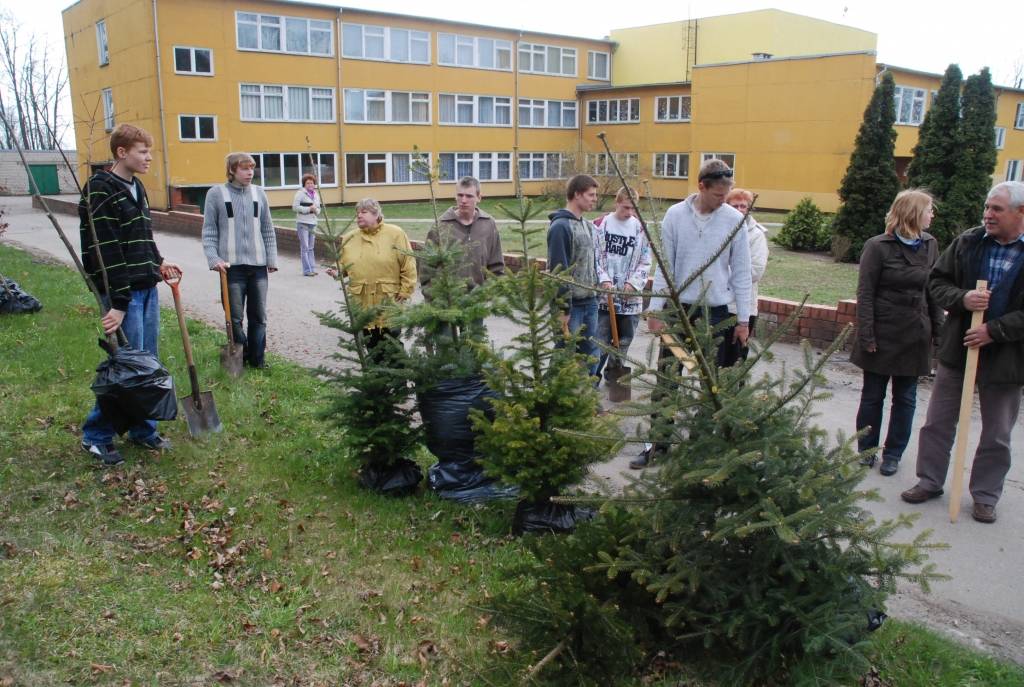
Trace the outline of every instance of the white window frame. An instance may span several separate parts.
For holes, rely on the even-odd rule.
[[[299,55],[318,57],[333,58],[335,41],[334,30],[334,22],[329,20],[287,15],[279,15],[257,12],[236,10],[235,15],[236,41],[236,49],[240,51],[273,53]],[[306,22],[306,33],[307,51],[287,50],[287,25],[289,20]],[[262,31],[264,19],[276,19],[279,32],[279,39],[276,47],[264,45]],[[241,47],[239,23],[256,26],[257,47]],[[312,35],[314,31],[324,32],[329,30],[328,53],[312,52]],[[256,16],[255,22],[241,16]],[[324,25],[314,28],[314,22]],[[274,25],[268,20],[267,25]]]
[[[511,41],[502,39],[480,36],[475,36],[442,32],[437,32],[438,49],[437,64],[441,66],[511,72],[513,68],[513,45]],[[473,58],[471,65],[459,62],[459,51],[460,43],[462,47],[472,46]],[[492,62],[495,66],[484,66],[481,62],[481,57],[485,52],[483,47],[489,40],[493,45]],[[442,55],[441,42],[450,38],[452,42],[454,61],[443,60]],[[508,51],[508,67],[499,66],[498,51]]]
[[[105,19],[102,19],[96,22],[95,26],[98,54],[99,66],[105,66],[109,64],[109,39],[106,26]]]
[[[337,112],[336,93],[333,87],[322,86],[252,83],[239,83],[239,110],[240,120],[246,122],[297,122],[315,124],[334,124],[337,119]],[[304,89],[308,91],[310,118],[306,119],[297,119],[289,117],[290,89]],[[264,90],[268,87],[282,87],[281,96],[283,100],[282,110],[283,114],[282,118],[272,119],[263,116],[265,109],[264,101],[267,96]],[[246,95],[254,95],[242,92],[245,87],[260,87],[260,109],[261,114],[260,118],[246,117],[243,113],[242,98]],[[331,105],[331,119],[313,119],[314,103],[315,98],[322,98],[326,96],[314,94],[315,90],[330,91]]]
[[[1015,129],[1024,129],[1024,102],[1020,103],[1017,103],[1015,115],[1014,126]]]
[[[334,183],[323,183],[321,174],[317,174],[317,181],[321,188],[338,188],[338,153],[331,151],[305,151],[301,152],[291,151],[267,151],[249,153],[257,160],[260,177],[260,182],[259,186],[265,189],[301,189],[301,178],[304,173],[303,159],[312,156],[316,156],[315,166],[319,169],[322,165],[320,161],[322,155],[332,155],[334,159]],[[270,186],[266,184],[264,172],[266,168],[263,162],[263,157],[270,155],[279,156],[281,163],[281,181],[284,182],[284,155],[299,155],[299,183]]]
[[[611,164],[607,153],[588,153],[585,160],[587,173],[600,176],[616,176],[615,168]],[[629,152],[614,153],[614,159],[617,163],[624,176],[635,176],[639,174],[639,153]]]
[[[342,24],[342,59],[355,59],[371,61],[431,65],[432,53],[431,36],[430,32],[403,27],[394,27],[381,25],[346,22]],[[366,28],[382,30],[383,50],[383,57],[366,57]],[[397,31],[403,31],[408,33],[408,51],[409,59],[405,60],[391,58],[393,33]],[[346,27],[360,27],[360,42],[358,55],[352,54],[346,50],[346,43],[344,36]],[[427,54],[425,60],[413,59],[412,45],[414,41],[426,43]]]
[[[654,116],[655,123],[671,123],[690,122],[692,118],[692,95],[681,95],[661,96],[655,97]],[[673,101],[676,101],[678,116],[672,118],[671,113]],[[666,115],[663,117],[659,116],[662,101],[665,102]],[[683,118],[683,102],[687,103],[687,116]]]
[[[678,179],[689,179],[689,153],[676,153],[664,152],[662,153],[654,153],[652,157],[652,175],[657,178]],[[668,162],[670,157],[674,158],[676,174],[668,174]]]
[[[345,187],[351,187],[394,185],[418,185],[430,183],[429,173],[413,172],[412,165],[417,159],[421,161],[429,171],[433,171],[432,163],[430,154],[416,151],[402,152],[363,151],[353,152],[344,152]],[[373,182],[351,183],[348,177],[348,156],[364,156],[363,166],[364,178],[369,178],[369,155],[385,155],[386,181],[382,182]],[[394,181],[394,156],[409,156],[410,173],[410,181]],[[413,174],[418,174],[425,178],[417,180],[412,180]]]
[[[344,122],[355,124],[394,124],[428,126],[432,123],[431,110],[431,95],[429,91],[391,91],[380,89],[374,89],[344,88],[343,110]],[[380,100],[369,95],[371,93],[382,93],[385,107],[385,115],[383,120],[368,120],[368,106],[368,99]],[[393,100],[396,94],[407,95],[409,99],[409,105],[410,121],[394,120]],[[363,119],[349,118],[348,105],[349,97],[362,97],[363,103]],[[417,121],[412,119],[415,104],[426,105],[426,121]]]
[[[557,76],[569,78],[577,78],[579,70],[577,50],[573,48],[528,42],[519,42],[518,47],[518,68],[521,73],[538,74]],[[550,70],[549,50],[558,50],[558,70]],[[533,68],[534,56],[544,54],[544,64],[545,68],[540,70]],[[564,71],[563,66],[564,59],[568,54],[572,56],[574,68],[571,72]],[[523,67],[526,60],[522,59],[524,54],[529,55],[529,67]]]
[[[1024,181],[1024,161],[1017,159],[1015,160],[1008,160],[1005,181]]]
[[[573,100],[519,98],[517,111],[518,123],[521,128],[578,129],[578,110],[577,101]],[[531,113],[528,123],[523,123],[522,108],[528,108],[533,114],[537,109],[543,112],[543,124],[539,125],[533,124],[533,117]],[[555,125],[550,122],[550,103],[558,103],[560,107],[559,121]],[[573,113],[573,121],[571,125],[564,125],[564,117],[567,109],[571,109]]]
[[[175,68],[174,70],[176,74],[195,76],[211,77],[215,75],[213,53],[213,49],[209,48],[203,48],[191,46],[175,45],[172,50],[172,58]],[[196,71],[195,67],[196,63],[196,51],[204,51],[209,53],[210,71],[206,72]],[[186,71],[178,69],[177,62],[177,50],[188,50],[191,70]]]
[[[610,81],[611,53],[602,51],[588,51],[588,73],[587,78],[591,80],[604,81]],[[596,65],[598,56],[603,56],[605,59],[605,69],[603,75],[597,73]]]
[[[719,159],[728,164],[731,170],[736,171],[735,163],[736,157],[735,153],[721,152],[707,152],[701,154],[701,166],[705,162],[711,159]],[[731,157],[732,161],[726,160],[724,156]]]
[[[440,92],[438,96],[438,125],[443,126],[464,126],[498,128],[511,128],[513,125],[512,96]],[[480,98],[490,98],[494,100],[494,122],[486,123],[480,123]],[[445,121],[442,117],[441,99],[445,97],[453,97],[455,101],[455,113],[456,121]],[[472,104],[473,121],[469,123],[457,122],[459,105]],[[498,109],[499,100],[505,101],[501,104],[508,106],[508,123],[498,123],[496,114]],[[470,103],[466,100],[472,99]]]
[[[895,125],[916,126],[920,126],[923,121],[926,111],[926,89],[909,86],[897,86],[895,88],[894,100],[895,114]],[[909,117],[905,119],[901,117],[904,101],[910,97],[909,113]],[[914,104],[920,102],[920,114],[919,118],[914,118]]]
[[[622,98],[620,99],[599,99],[586,101],[587,119],[586,124],[638,124],[640,120],[640,98]],[[618,118],[613,120],[609,118],[612,106],[614,102],[617,113],[621,108],[623,103],[627,103],[627,111],[629,118],[625,120]],[[602,103],[605,107],[605,114],[603,118],[599,115]]]
[[[440,162],[438,172],[443,169],[443,157],[452,156],[452,162],[453,178],[449,179],[439,177],[439,183],[448,184],[454,184],[465,175],[459,173],[459,163],[468,162],[472,165],[470,175],[477,179],[481,183],[499,183],[512,181],[514,165],[511,152],[443,152],[438,154]],[[492,177],[484,179],[480,173],[480,162],[490,162],[492,166]],[[509,172],[507,177],[496,177],[500,162],[507,162]]]
[[[105,88],[101,90],[101,97],[103,108],[104,126],[105,132],[110,132],[114,129],[115,123],[115,113],[112,92],[112,88]]]
[[[562,152],[527,152],[518,154],[517,162],[520,181],[539,181],[568,178],[569,166],[571,158]],[[559,170],[557,176],[550,176],[549,173],[551,158],[554,158]],[[543,172],[542,176],[532,176],[533,166],[538,163],[542,165]],[[522,164],[527,164],[532,174],[526,175],[522,174]]]
[[[212,114],[179,114],[178,119],[178,130],[179,140],[185,142],[214,142],[218,140],[218,131],[217,116]],[[200,128],[199,123],[199,118],[208,118],[212,120],[213,128],[213,138],[205,138],[199,137]],[[193,119],[196,133],[196,137],[188,138],[182,136],[181,129],[181,123],[184,118],[189,118]]]
[[[1006,129],[1005,127],[997,126],[994,127],[995,147],[997,150],[1001,150],[1005,147]]]

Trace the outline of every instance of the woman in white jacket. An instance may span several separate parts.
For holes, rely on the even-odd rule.
[[[301,262],[304,276],[316,276],[314,252],[314,246],[318,217],[321,207],[315,184],[315,177],[311,174],[305,174],[302,178],[303,187],[297,191],[293,200],[292,208],[296,215],[296,230],[299,238]]]
[[[751,304],[749,324],[749,337],[754,336],[756,322],[758,311],[758,282],[763,276],[767,265],[769,252],[766,232],[765,228],[754,219],[752,215],[748,215],[745,222],[745,227],[749,241],[751,265]],[[726,197],[726,203],[745,215],[753,202],[753,192],[738,187],[732,189]],[[749,351],[748,347],[741,345],[737,341],[733,359],[728,364],[733,364],[739,360],[746,360]],[[729,307],[729,312],[736,313],[736,306],[734,302]]]

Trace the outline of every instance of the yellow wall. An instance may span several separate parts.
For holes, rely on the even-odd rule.
[[[691,178],[695,180],[702,152],[734,153],[736,157],[736,184],[759,194],[758,205],[764,208],[791,208],[804,196],[810,196],[823,210],[834,211],[839,203],[836,191],[846,169],[863,113],[874,87],[875,63],[871,55],[853,55],[822,58],[779,60],[694,69]]]
[[[1024,168],[1024,129],[1014,129],[1015,117],[1018,104],[1024,103],[1024,92],[1019,90],[1003,89],[997,89],[997,111],[996,126],[1005,127],[1006,131],[1005,144],[1003,149],[998,151],[997,161],[993,177],[996,182],[1006,180],[1007,167],[1009,160],[1019,160]]]
[[[696,44],[695,65],[702,65],[750,60],[753,52],[771,53],[775,58],[876,50],[877,38],[873,33],[834,23],[772,9],[696,19]],[[615,86],[686,81],[693,77],[687,63],[688,21],[679,21],[654,25],[611,30],[610,38],[618,43],[612,75]]]
[[[153,163],[144,180],[151,203],[156,207],[165,207],[167,198],[163,161],[164,156],[156,85],[156,55],[152,32],[151,4],[142,0],[91,0],[74,4],[63,12],[65,44],[69,68],[70,93],[79,161],[79,178],[83,181],[88,176],[89,162],[101,163],[112,158],[109,148],[109,135],[104,129],[104,113],[101,96],[101,89],[112,88],[115,123],[130,122],[142,127],[154,135]],[[101,67],[99,63],[95,24],[100,18],[106,21],[109,51],[109,64]]]

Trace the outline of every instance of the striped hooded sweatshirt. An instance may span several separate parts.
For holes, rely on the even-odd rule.
[[[100,265],[96,257],[89,224],[90,211],[110,289],[109,298],[113,309],[126,311],[131,299],[131,291],[151,288],[161,281],[159,266],[164,262],[153,239],[148,199],[142,183],[135,177],[128,181],[108,171],[100,171],[88,180],[79,204],[81,257],[85,269],[101,294],[105,291]]]

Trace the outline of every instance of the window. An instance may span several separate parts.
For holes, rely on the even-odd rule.
[[[640,118],[639,99],[604,100],[595,100],[587,102],[587,123],[637,123]]]
[[[504,127],[511,126],[511,98],[500,96],[459,94],[439,94],[439,123],[443,125],[470,125]]]
[[[684,153],[656,153],[654,157],[653,175],[657,177],[678,178],[688,179],[689,155]]]
[[[429,155],[410,153],[350,153],[346,156],[346,185],[425,183],[429,181],[430,161]]]
[[[523,181],[568,178],[572,161],[570,157],[561,153],[520,153],[518,157],[519,163],[519,176]]]
[[[606,52],[588,51],[588,78],[594,80],[609,81],[609,69],[610,55]]]
[[[1024,180],[1024,174],[1022,174],[1022,160],[1008,160],[1007,169],[1005,181],[1020,181]]]
[[[213,115],[179,115],[179,136],[181,141],[216,141],[216,117]]]
[[[96,23],[96,37],[97,41],[99,65],[102,66],[109,64],[109,50],[107,32],[105,20],[101,20]]]
[[[1016,109],[1014,128],[1017,129],[1024,129],[1024,103],[1018,103]]]
[[[174,46],[175,73],[182,74],[213,75],[212,53],[210,49],[179,46]]]
[[[236,45],[239,50],[250,50],[309,55],[333,56],[333,25],[331,21],[309,19],[298,17],[259,14],[243,12],[236,12]]]
[[[114,107],[112,95],[112,89],[108,88],[101,91],[103,108],[104,124],[105,131],[109,132],[113,130],[115,123]]]
[[[440,163],[440,182],[453,182],[465,176],[473,176],[482,182],[489,181],[511,181],[511,153],[441,153],[439,157]]]
[[[576,54],[576,49],[528,43],[519,43],[519,71],[524,73],[547,74],[573,77],[577,77]]]
[[[611,163],[607,153],[598,153],[594,154],[587,154],[586,163],[586,169],[589,174],[608,176],[616,176],[616,169]],[[614,159],[620,170],[624,176],[638,175],[639,171],[638,160],[638,153],[615,153]]]
[[[688,122],[691,118],[691,96],[680,95],[678,96],[661,96],[656,98],[655,117],[655,122]]]
[[[256,163],[255,173],[253,183],[269,189],[282,188],[300,188],[301,175],[308,173],[313,174],[318,180],[321,187],[337,187],[337,179],[334,153],[316,152],[304,152],[302,153],[251,153]]]
[[[519,125],[523,127],[548,128],[577,128],[577,106],[576,101],[529,99],[519,98]]]
[[[438,33],[438,65],[511,71],[512,46],[510,41],[481,37],[442,33]]]
[[[1005,145],[1006,129],[1005,127],[1000,127],[996,126],[998,127],[994,127],[995,143],[995,148],[999,150],[1003,149]]]
[[[241,120],[246,121],[296,121],[333,122],[335,118],[334,111],[334,89],[317,87],[242,83],[240,87],[241,109]]]
[[[392,27],[344,23],[343,28],[343,43],[342,48],[343,56],[347,58],[426,64],[430,64],[430,36],[428,32]]]
[[[896,124],[919,126],[923,120],[925,105],[925,89],[896,86],[895,91]]]
[[[430,92],[406,92],[362,89],[345,89],[345,121],[355,123],[364,122],[369,123],[430,124]]]
[[[717,159],[721,160],[727,164],[729,168],[735,170],[735,154],[729,153],[703,153],[701,159],[701,164],[711,159]]]

